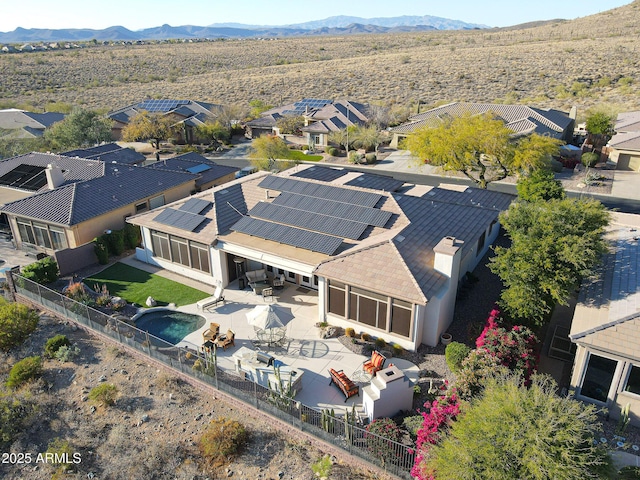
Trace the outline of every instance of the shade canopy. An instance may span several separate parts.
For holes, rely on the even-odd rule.
[[[290,308],[280,306],[276,304],[270,304],[268,305],[259,305],[246,314],[247,319],[249,324],[260,330],[279,329],[284,328],[290,320],[294,318]]]

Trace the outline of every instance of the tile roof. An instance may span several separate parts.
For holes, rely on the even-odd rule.
[[[82,158],[99,160],[105,162],[114,162],[126,164],[139,164],[145,161],[146,157],[142,154],[130,148],[124,148],[114,143],[110,143],[86,149],[78,149],[62,153],[61,155],[70,156],[76,156]]]
[[[459,205],[478,206],[499,211],[506,210],[515,198],[513,195],[479,188],[467,187],[463,190],[456,190],[439,187],[434,187],[423,195],[424,198],[441,202],[450,203]]]
[[[210,116],[213,110],[223,108],[219,105],[201,101],[185,100],[170,100],[166,99],[156,100],[147,99],[121,108],[108,113],[108,117],[121,123],[127,123],[131,118],[147,108],[152,108],[147,105],[154,104],[153,111],[165,114],[175,113],[184,119],[195,118],[204,118],[201,116]]]
[[[196,180],[196,188],[209,183],[226,176],[240,169],[235,167],[220,165],[194,152],[188,153],[148,165],[150,168],[170,170],[183,172],[187,172],[187,169],[196,167],[200,165],[207,165],[207,169],[197,173],[198,177]]]
[[[535,132],[541,134],[551,135],[560,139],[573,121],[566,113],[551,109],[547,110],[520,105],[487,104],[473,103],[460,103],[456,102],[429,110],[410,118],[407,122],[390,130],[395,133],[408,134],[425,126],[435,126],[445,118],[458,117],[467,113],[478,114],[493,112],[506,123],[509,128],[519,135]]]
[[[618,150],[640,150],[640,131],[629,131],[631,132],[618,133],[612,137],[607,145]]]
[[[640,298],[640,240],[636,229],[640,226],[640,215],[614,214],[607,237],[611,246],[610,251],[602,259],[601,263],[592,276],[584,280],[581,286],[571,328],[570,338],[577,343],[588,345],[601,350],[623,355],[630,358],[640,359]]]
[[[64,114],[52,112],[40,113],[35,113],[17,109],[5,109],[0,111],[0,129],[8,129],[6,130],[28,128],[42,131],[56,122],[63,120],[65,116]]]
[[[1,210],[4,212],[68,226],[77,224],[121,207],[163,192],[171,188],[194,180],[196,175],[165,171],[114,163],[104,164],[104,175],[99,177],[62,186],[53,190],[42,192],[27,198],[6,204]]]
[[[617,132],[640,132],[640,111],[632,111],[630,112],[625,112],[618,114],[614,129]]]

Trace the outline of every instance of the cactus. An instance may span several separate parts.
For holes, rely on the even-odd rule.
[[[352,444],[354,440],[353,434],[354,430],[353,428],[356,424],[358,420],[355,404],[353,404],[350,413],[347,409],[345,416],[345,437],[347,441]]]
[[[272,404],[281,409],[289,408],[290,407],[297,392],[296,390],[292,388],[292,379],[290,374],[287,382],[283,380],[280,373],[280,367],[274,365],[273,367],[276,380],[274,389],[269,385],[270,390],[269,399]]]
[[[333,433],[335,429],[335,414],[334,409],[328,410],[330,409],[323,409],[321,412],[321,423],[323,430],[329,433]]]
[[[621,411],[620,416],[616,430],[616,433],[620,435],[624,433],[630,421],[629,414],[630,407],[630,403],[627,403]]]

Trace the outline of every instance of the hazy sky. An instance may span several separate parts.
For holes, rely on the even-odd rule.
[[[319,2],[304,0],[244,0],[238,1],[196,0],[28,0],[24,3],[16,0],[3,0],[0,9],[0,32],[8,32],[18,27],[29,28],[87,28],[98,29],[119,25],[134,30],[168,24],[173,26],[188,25],[206,26],[214,23],[231,22],[259,25],[282,25],[323,19],[331,16],[346,15],[368,18],[407,15],[430,15],[490,26],[507,26],[532,21],[558,18],[571,19],[589,15],[631,3],[631,0],[584,0],[571,2],[554,0],[521,1],[507,0],[326,0]]]

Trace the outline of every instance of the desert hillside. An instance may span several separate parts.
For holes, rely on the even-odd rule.
[[[560,21],[529,27],[468,31],[443,31],[386,35],[358,35],[338,37],[306,37],[271,40],[232,40],[197,43],[168,43],[157,45],[124,45],[20,54],[0,54],[0,103],[14,102],[42,107],[48,102],[64,102],[94,108],[112,109],[147,97],[186,98],[220,103],[245,105],[254,98],[277,104],[306,97],[333,98],[344,97],[387,105],[424,103],[428,105],[452,101],[528,103],[533,105],[567,109],[576,104],[580,110],[601,103],[613,104],[622,109],[640,109],[640,61],[637,38],[640,31],[640,2],[636,0],[626,6],[570,21]]]

